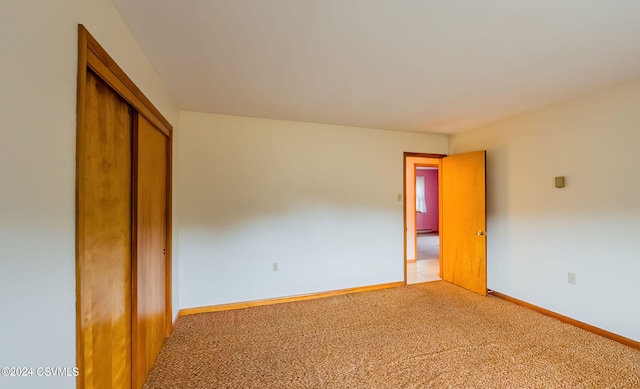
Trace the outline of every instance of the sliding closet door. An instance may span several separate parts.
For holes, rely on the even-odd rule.
[[[78,89],[76,253],[77,347],[78,389],[140,389],[145,381],[165,338],[171,331],[171,174],[171,125],[126,75],[82,25],[78,27]]]
[[[167,331],[167,260],[168,178],[169,164],[168,153],[169,138],[140,114],[137,114],[136,146],[137,156],[134,171],[137,181],[135,199],[137,210],[135,216],[137,254],[134,263],[134,306],[133,310],[134,368],[134,388],[141,387],[149,373],[164,341]]]
[[[80,375],[79,382],[81,388],[131,388],[131,266],[132,238],[131,217],[132,203],[131,199],[132,127],[132,112],[130,106],[108,86],[91,72],[86,72],[84,126],[78,130],[77,181],[77,198],[78,312],[78,325],[80,329],[78,342]]]

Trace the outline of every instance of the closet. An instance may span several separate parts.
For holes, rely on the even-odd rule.
[[[79,30],[76,182],[76,307],[78,388],[126,388],[139,389],[144,383],[166,337],[170,334],[172,326],[171,301],[171,126],[81,24]]]

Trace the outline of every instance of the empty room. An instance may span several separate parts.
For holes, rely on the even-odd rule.
[[[606,388],[640,388],[640,181],[634,171],[640,163],[640,2],[634,0],[588,1],[372,0],[58,0],[0,2],[0,183],[0,387],[7,388]]]

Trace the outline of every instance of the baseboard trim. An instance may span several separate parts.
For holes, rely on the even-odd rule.
[[[582,329],[596,334],[620,343],[638,350],[640,350],[640,343],[631,339],[622,336],[605,330],[588,324],[571,318],[546,309],[495,291],[490,291],[489,294],[504,300],[508,301],[526,308],[554,318]]]
[[[390,283],[359,287],[323,292],[300,295],[271,299],[258,300],[245,302],[225,304],[183,309],[179,311],[178,317],[195,314],[217,312],[221,311],[234,310],[260,306],[307,300],[323,298],[337,296],[346,294],[363,292],[404,286],[405,282]]]
[[[417,259],[409,259],[405,262],[410,263],[416,263],[417,261]]]

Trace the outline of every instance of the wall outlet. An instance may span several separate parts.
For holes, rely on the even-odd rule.
[[[568,283],[576,285],[576,274],[571,272],[568,272]]]
[[[272,263],[272,270],[273,272],[277,272],[278,270],[278,264],[279,263],[276,262]]]

